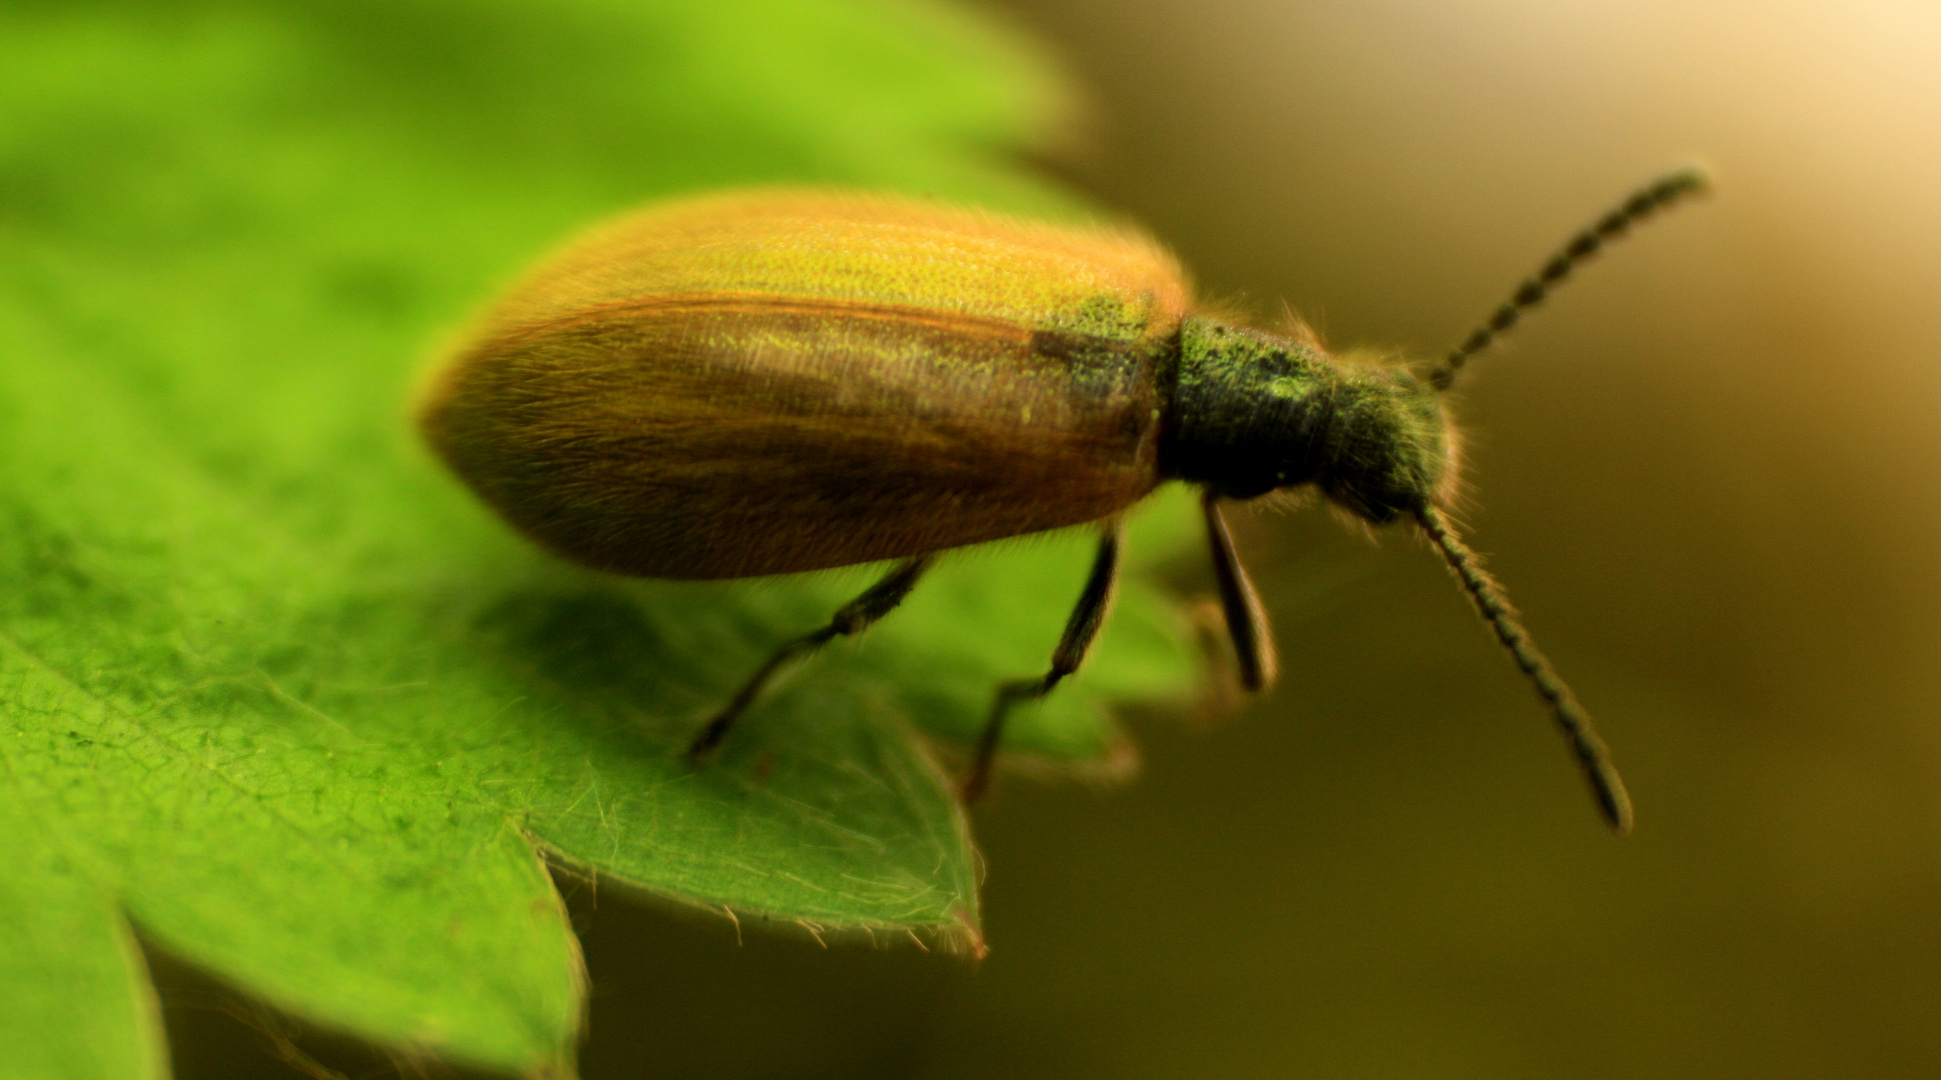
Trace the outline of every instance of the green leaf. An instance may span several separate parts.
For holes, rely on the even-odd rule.
[[[7,869],[0,879],[0,1016],[0,1046],[6,1047],[8,1075],[33,1080],[44,1077],[161,1077],[166,1059],[142,960],[125,920],[108,891],[83,869],[66,861],[24,799],[0,798],[0,843]]]
[[[135,1077],[162,1071],[154,1008],[128,928],[300,1015],[392,1043],[522,1073],[568,1072],[584,994],[575,945],[537,851],[683,901],[816,928],[906,931],[974,950],[980,937],[968,824],[925,737],[962,741],[978,727],[997,680],[1042,671],[1090,557],[1085,532],[955,555],[882,627],[806,662],[760,705],[707,767],[680,756],[695,727],[779,641],[817,625],[868,581],[868,570],[711,585],[617,580],[558,564],[509,534],[431,461],[404,422],[412,385],[444,336],[526,262],[579,226],[657,194],[750,181],[802,180],[926,191],[1053,216],[1078,212],[990,154],[1040,131],[1056,112],[1057,85],[1027,51],[955,11],[909,1],[712,0],[709,4],[523,0],[114,4],[66,2],[0,11],[0,505],[0,818],[11,869],[0,894],[0,1043],[35,1076]],[[1134,580],[1090,668],[1018,722],[1008,745],[1023,754],[1093,772],[1126,759],[1109,702],[1185,696],[1194,681],[1171,605]],[[1177,549],[1190,515],[1164,499],[1134,534],[1147,560]]]

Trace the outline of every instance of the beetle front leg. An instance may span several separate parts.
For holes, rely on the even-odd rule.
[[[1203,492],[1202,501],[1213,565],[1230,638],[1233,645],[1241,684],[1248,692],[1257,692],[1272,684],[1277,674],[1277,657],[1265,611],[1239,559],[1226,523],[1218,504],[1218,495],[1210,487]]]
[[[1007,682],[999,687],[993,709],[980,736],[971,768],[959,791],[964,803],[975,802],[987,789],[993,760],[1000,744],[1004,722],[1009,711],[1018,704],[1043,697],[1062,680],[1077,670],[1095,639],[1109,609],[1116,588],[1121,532],[1116,518],[1106,525],[1090,575],[1053,655],[1051,668],[1043,677]]]
[[[924,555],[905,560],[876,584],[839,610],[825,627],[780,645],[745,683],[732,700],[702,728],[690,745],[686,755],[691,759],[701,758],[721,743],[736,720],[750,707],[773,676],[790,661],[818,649],[837,637],[859,633],[897,607],[933,562],[934,556]]]

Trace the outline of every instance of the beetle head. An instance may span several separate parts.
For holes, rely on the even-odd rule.
[[[1407,370],[1368,363],[1338,362],[1327,405],[1331,419],[1316,450],[1319,460],[1314,481],[1333,503],[1374,524],[1384,524],[1432,505],[1443,505],[1457,475],[1457,442],[1440,393]]]

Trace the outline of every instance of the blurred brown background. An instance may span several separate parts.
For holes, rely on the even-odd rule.
[[[1145,774],[1132,786],[1100,791],[1009,782],[976,816],[988,867],[988,960],[975,972],[950,958],[755,938],[603,894],[576,897],[594,983],[587,1077],[1932,1077],[1941,1065],[1941,356],[1941,8],[1923,3],[1167,0],[1009,0],[998,11],[1048,40],[1092,93],[1088,133],[1052,167],[1174,244],[1210,294],[1241,297],[1269,318],[1283,297],[1338,344],[1377,343],[1428,356],[1454,343],[1568,232],[1660,169],[1698,156],[1716,169],[1719,193],[1624,242],[1474,371],[1459,405],[1471,437],[1472,534],[1615,747],[1640,809],[1637,835],[1619,842],[1603,832],[1547,720],[1429,552],[1400,532],[1371,545],[1319,511],[1247,519],[1244,547],[1279,620],[1285,672],[1274,694],[1210,731],[1144,722]],[[178,1051],[182,1075],[274,1074],[215,1013],[173,1010],[174,1026],[210,1025]]]

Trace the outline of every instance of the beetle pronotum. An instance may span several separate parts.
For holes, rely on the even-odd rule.
[[[1222,518],[1221,503],[1308,485],[1372,525],[1410,518],[1439,553],[1555,717],[1612,826],[1629,829],[1630,803],[1602,740],[1446,516],[1457,468],[1442,396],[1465,364],[1607,241],[1706,183],[1696,168],[1648,184],[1568,242],[1483,325],[1427,373],[1331,358],[1314,340],[1241,327],[1198,313],[1177,264],[1156,242],[1132,230],[1059,228],[903,198],[805,190],[753,190],[656,204],[595,232],[547,262],[494,307],[428,387],[418,419],[436,451],[504,518],[548,549],[591,567],[627,575],[697,579],[772,575],[896,559],[895,567],[818,630],[780,645],[693,739],[691,757],[711,751],[784,663],[881,619],[906,596],[943,549],[1092,522],[1101,532],[1096,560],[1045,674],[1000,685],[962,789],[967,800],[984,790],[1009,710],[1046,693],[1078,668],[1108,609],[1118,566],[1121,512],[1170,479],[1198,485],[1220,594],[1243,685],[1257,691],[1274,679],[1270,632]]]

